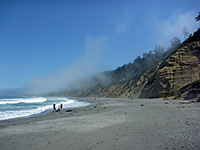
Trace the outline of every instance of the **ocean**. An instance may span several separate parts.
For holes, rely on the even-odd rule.
[[[63,109],[79,107],[86,106],[90,104],[90,103],[85,102],[81,102],[77,100],[61,97],[15,97],[5,98],[1,97],[0,100],[0,120],[14,119],[17,118],[26,117],[30,117],[34,115],[38,115],[42,113],[47,113],[53,111],[53,104],[56,104],[56,109],[62,102],[63,106]]]

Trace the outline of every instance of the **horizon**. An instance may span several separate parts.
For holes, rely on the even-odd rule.
[[[158,1],[138,1],[130,0],[125,2],[120,0],[116,1],[104,0],[106,1],[68,1],[70,0],[58,1],[47,0],[41,1],[9,1],[5,0],[0,2],[1,6],[1,24],[0,39],[1,43],[0,54],[0,89],[15,89],[24,87],[34,91],[35,90],[50,87],[48,90],[53,91],[60,88],[64,88],[68,85],[70,81],[89,75],[108,70],[113,70],[122,65],[133,61],[138,56],[142,56],[143,52],[148,52],[155,49],[156,44],[162,46],[167,49],[172,38],[176,36],[182,41],[186,38],[183,32],[184,27],[187,31],[187,35],[192,34],[197,30],[199,26],[195,19],[199,10],[198,1],[194,0],[193,1],[185,0],[164,2]]]

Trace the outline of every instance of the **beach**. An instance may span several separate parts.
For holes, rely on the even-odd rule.
[[[122,150],[160,150],[171,149],[200,150],[200,103],[184,102],[177,100],[164,100],[142,99],[101,98],[79,98],[84,101],[93,102],[89,106],[63,110],[59,112],[53,112],[39,116],[9,120],[0,121],[0,150],[37,150],[41,149],[56,150]]]

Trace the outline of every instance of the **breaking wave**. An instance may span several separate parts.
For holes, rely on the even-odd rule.
[[[65,109],[68,108],[80,107],[89,105],[89,103],[85,102],[79,102],[79,101],[66,98],[59,97],[49,98],[37,97],[33,97],[35,98],[14,98],[0,99],[0,120],[15,119],[15,118],[26,117],[30,117],[30,116],[39,114],[45,112],[49,112],[53,110],[53,104],[56,104],[56,109],[62,102],[64,110]]]
[[[46,101],[48,99],[41,97],[36,97],[38,98],[34,97],[36,98],[20,98],[6,99],[0,99],[0,105],[7,104],[11,104],[26,103],[41,103]]]

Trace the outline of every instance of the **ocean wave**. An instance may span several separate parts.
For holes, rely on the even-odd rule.
[[[0,105],[6,104],[10,104],[25,103],[39,103],[47,101],[47,99],[42,97],[36,97],[32,98],[19,98],[5,99],[0,99]]]
[[[39,107],[35,109],[26,110],[14,111],[6,111],[0,112],[0,120],[12,119],[14,118],[25,117],[33,115],[44,112],[45,111],[51,108],[53,106],[49,105],[46,105],[48,106]]]
[[[15,118],[28,117],[39,114],[44,112],[53,110],[53,104],[56,104],[56,109],[58,109],[58,107],[62,102],[64,110],[65,109],[79,107],[81,107],[89,105],[89,103],[85,102],[79,102],[79,101],[66,98],[60,98],[62,97],[56,98],[58,97],[44,98],[40,97],[36,98],[24,98],[6,99],[0,99],[0,104],[8,104],[9,106],[8,110],[6,105],[2,105],[3,108],[6,108],[2,110],[0,106],[0,120],[15,119]],[[36,103],[38,102],[44,102],[46,103],[42,103],[38,105],[32,104],[20,106],[20,108],[23,107],[23,109],[17,110],[17,107],[19,107],[15,105],[11,105],[9,104],[24,103]],[[46,102],[44,101],[48,101]],[[16,111],[15,109],[16,107]]]
[[[23,110],[9,111],[0,111],[0,120],[15,119],[13,118],[27,117],[38,114],[44,112],[48,110],[52,110],[53,108],[53,106],[51,105],[47,105],[45,106],[41,106],[34,109]],[[57,103],[56,106],[60,105],[62,103],[64,106],[75,103],[76,102],[75,100],[71,100],[66,98],[64,102]]]

